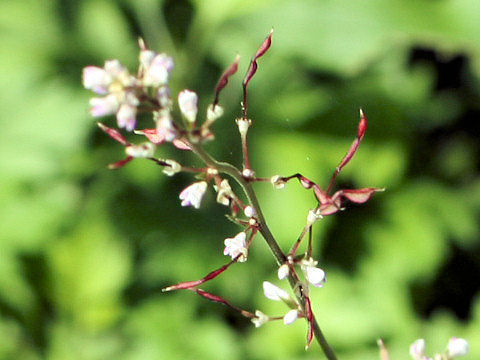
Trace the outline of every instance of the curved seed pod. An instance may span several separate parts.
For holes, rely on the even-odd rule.
[[[241,56],[237,55],[233,63],[223,72],[218,81],[215,87],[215,98],[212,107],[215,108],[219,101],[219,95],[223,88],[227,85],[229,77],[235,74],[237,70],[240,57]]]
[[[246,118],[247,104],[247,93],[246,89],[248,84],[255,73],[257,69],[258,65],[256,61],[270,48],[271,44],[271,38],[273,33],[273,29],[272,29],[259,47],[251,60],[250,64],[248,68],[242,83],[243,89],[243,93],[242,112],[243,118]]]

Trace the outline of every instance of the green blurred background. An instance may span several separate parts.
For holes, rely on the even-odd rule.
[[[81,88],[81,68],[87,65],[102,65],[105,59],[118,58],[134,72],[137,65],[137,36],[143,36],[150,48],[173,55],[176,65],[171,80],[172,94],[185,87],[199,92],[202,109],[213,99],[212,91],[219,74],[238,52],[243,56],[239,70],[220,97],[227,114],[213,127],[218,139],[207,147],[216,157],[240,164],[239,140],[233,120],[238,113],[242,78],[250,57],[273,25],[273,46],[259,62],[259,70],[250,84],[250,112],[254,122],[249,136],[253,166],[259,176],[300,172],[324,185],[353,138],[360,106],[365,110],[370,125],[359,152],[338,179],[337,186],[375,186],[388,188],[364,206],[350,205],[347,210],[315,225],[315,255],[329,276],[325,287],[311,292],[317,318],[340,359],[377,359],[376,338],[384,338],[393,359],[408,359],[408,345],[419,336],[427,340],[429,352],[443,350],[449,336],[465,337],[471,344],[471,359],[480,359],[480,250],[478,217],[480,204],[479,156],[480,112],[480,2],[476,0],[300,0],[296,1],[250,0],[1,0],[0,5],[1,123],[0,154],[0,359],[94,360],[99,359],[321,359],[318,345],[304,353],[305,324],[301,321],[287,327],[275,322],[256,329],[248,321],[220,305],[210,303],[189,292],[162,294],[160,289],[168,284],[198,278],[227,260],[222,254],[223,240],[240,230],[224,218],[225,208],[217,205],[212,191],[205,198],[201,209],[181,208],[176,194],[193,180],[185,174],[169,179],[148,161],[136,161],[118,171],[108,171],[105,165],[121,157],[123,149],[98,131],[88,113],[89,92]],[[203,289],[217,293],[244,308],[280,315],[286,309],[262,297],[261,282],[268,279],[278,285],[273,259],[260,236],[255,239],[248,263],[237,265]],[[307,209],[315,206],[313,196],[294,183],[277,192],[268,184],[258,184],[258,193],[271,228],[285,250],[299,234]],[[167,145],[159,150],[161,156],[196,164],[186,153],[179,154]],[[140,127],[152,127],[148,118],[140,120]]]

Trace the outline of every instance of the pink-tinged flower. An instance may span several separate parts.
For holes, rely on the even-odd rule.
[[[422,360],[425,355],[425,340],[423,339],[418,339],[410,345],[409,352],[411,357],[415,360]]]
[[[260,310],[256,310],[255,313],[255,317],[251,319],[252,322],[257,328],[261,326],[270,321],[270,318],[262,312]]]
[[[108,94],[108,87],[111,83],[112,79],[111,75],[106,72],[105,69],[99,67],[93,66],[88,66],[83,69],[82,74],[82,81],[83,85],[86,89],[91,90],[99,94]]]
[[[153,157],[155,150],[155,145],[149,142],[147,142],[142,144],[136,145],[131,145],[126,147],[125,150],[126,155],[135,158],[146,158]]]
[[[457,357],[466,355],[468,352],[469,348],[468,344],[466,340],[461,338],[459,338],[453,337],[449,339],[447,347],[447,355],[449,359]]]
[[[200,207],[201,201],[205,192],[207,188],[207,181],[201,181],[192,184],[186,188],[179,194],[179,198],[181,201],[181,206],[192,206],[197,209]]]
[[[321,287],[325,284],[326,280],[326,276],[324,271],[316,266],[319,263],[311,258],[306,260],[302,260],[301,267],[305,275],[306,280],[313,285],[317,287]]]
[[[283,318],[283,323],[286,325],[292,324],[298,317],[298,310],[294,309],[286,313]]]
[[[119,107],[119,102],[117,98],[114,94],[110,94],[105,97],[101,98],[91,98],[89,102],[90,106],[90,114],[94,117],[99,117],[109,115],[116,113]]]
[[[178,98],[178,103],[180,111],[187,121],[191,123],[195,122],[196,116],[198,111],[197,106],[198,97],[196,93],[192,91],[188,90],[184,90],[179,93]]]
[[[223,253],[224,255],[228,255],[233,259],[240,255],[238,259],[239,262],[243,262],[247,261],[248,251],[246,247],[246,232],[240,232],[234,237],[225,239],[224,243],[225,247]]]
[[[145,86],[151,86],[155,87],[167,85],[169,74],[173,67],[173,59],[165,54],[157,54],[150,50],[141,50],[140,53],[140,64],[143,69],[143,76],[142,81]]]
[[[117,121],[117,126],[120,128],[124,128],[128,131],[132,131],[134,129],[136,120],[136,107],[126,103],[125,103],[120,106],[120,107],[116,115]]]

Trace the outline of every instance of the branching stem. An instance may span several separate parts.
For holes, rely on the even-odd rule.
[[[254,209],[257,219],[260,232],[264,238],[273,254],[279,266],[286,262],[286,257],[276,241],[267,224],[252,186],[242,175],[240,171],[234,166],[228,163],[217,161],[205,151],[201,145],[197,144],[192,144],[192,149],[208,167],[217,169],[220,172],[228,175],[234,179],[242,188],[251,205]],[[312,316],[312,323],[314,335],[328,360],[338,360],[323,334],[314,316]],[[298,293],[294,290],[302,286],[297,276],[294,272],[290,272],[288,277],[289,283],[295,294],[303,312],[305,312],[305,294],[302,292]]]

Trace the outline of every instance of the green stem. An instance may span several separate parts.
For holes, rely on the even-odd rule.
[[[286,257],[276,241],[267,224],[252,186],[242,175],[240,171],[234,166],[228,163],[217,161],[205,151],[201,145],[196,144],[192,144],[192,149],[206,165],[230,176],[241,186],[255,212],[259,226],[259,230],[270,248],[276,260],[278,265],[285,263]],[[323,334],[314,316],[313,315],[312,322],[314,335],[328,360],[338,360]],[[294,290],[298,288],[300,282],[296,274],[290,273],[288,278],[290,285]],[[303,312],[305,309],[305,300],[302,295],[294,291],[296,297],[300,304]]]

